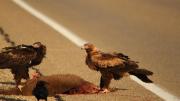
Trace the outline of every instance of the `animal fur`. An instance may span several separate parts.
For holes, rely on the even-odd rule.
[[[9,95],[18,95],[31,96],[34,89],[38,81],[43,81],[47,82],[47,84],[46,86],[48,90],[49,96],[55,96],[57,94],[91,94],[99,92],[99,88],[95,85],[87,81],[86,81],[78,76],[70,74],[66,74],[62,75],[58,74],[60,75],[43,76],[36,79],[31,79],[26,82],[21,89],[14,88],[7,90],[0,90],[0,94]]]
[[[21,79],[29,79],[28,69],[31,67],[38,65],[41,63],[46,53],[46,47],[42,44],[40,42],[36,42],[32,45],[20,45],[13,47],[7,47],[3,48],[0,54],[0,69],[11,69],[11,73],[14,74],[14,78],[16,82],[17,85],[19,85],[21,81]]]
[[[102,52],[96,48],[93,44],[89,43],[85,44],[84,43],[83,49],[85,49],[87,54],[86,59],[86,61],[85,61],[89,68],[96,71],[100,71],[101,75],[100,85],[101,89],[106,89],[108,88],[110,83],[112,79],[118,80],[128,73],[131,75],[134,75],[143,81],[148,83],[152,83],[152,82],[147,76],[154,74],[150,71],[145,69],[139,69],[138,62],[134,61],[131,60],[128,56],[121,53],[106,53]]]

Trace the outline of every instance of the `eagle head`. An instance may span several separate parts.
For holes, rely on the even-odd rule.
[[[44,45],[40,42],[35,42],[35,44],[34,42],[32,46],[36,49],[41,51],[41,55],[42,53],[45,57],[46,51],[46,46]]]
[[[87,51],[88,52],[97,51],[97,48],[95,47],[96,46],[90,43],[85,43],[81,49],[83,49]]]

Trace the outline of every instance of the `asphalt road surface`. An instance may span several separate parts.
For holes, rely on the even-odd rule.
[[[140,66],[147,69],[151,70],[155,73],[151,78],[156,84],[166,91],[180,98],[180,57],[180,0],[131,0],[133,1],[127,0],[25,0],[25,2],[52,19],[58,23],[61,24],[81,38],[93,43],[102,50],[108,52],[122,52],[130,56],[131,58],[140,62]],[[59,74],[65,74],[69,73],[78,75],[85,79],[99,85],[99,73],[91,71],[85,64],[84,60],[85,58],[85,52],[63,36],[53,29],[14,3],[10,0],[0,0],[0,27],[3,27],[4,29],[17,44],[31,44],[36,41],[39,41],[47,45],[48,52],[47,53],[47,58],[38,67],[44,75]],[[124,78],[119,81],[112,81],[111,86],[120,89],[114,93],[95,95],[85,95],[63,96],[65,100],[69,101],[76,99],[76,101],[127,101],[161,101],[162,99],[153,93],[147,90],[129,78]],[[3,39],[0,35],[0,48],[7,46]]]

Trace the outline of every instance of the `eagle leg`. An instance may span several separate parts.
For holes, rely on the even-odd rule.
[[[14,75],[14,79],[16,83],[16,87],[17,86],[21,84],[21,80],[24,79],[28,80],[29,78],[29,73],[27,72],[29,72],[28,68],[24,67],[21,67],[17,68],[12,68],[11,71]]]
[[[19,84],[20,86],[21,80],[22,78],[17,76],[16,74],[14,78],[14,79],[16,83],[16,87],[18,87]]]
[[[108,89],[110,84],[110,83],[112,79],[112,75],[110,74],[104,74],[106,75],[102,74],[100,81],[100,88],[102,93],[106,93],[110,91]]]
[[[29,69],[28,68],[24,68],[24,75],[22,75],[23,77],[22,78],[27,80],[30,79],[29,73]]]

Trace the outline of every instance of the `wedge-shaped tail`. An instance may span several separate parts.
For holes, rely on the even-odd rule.
[[[134,69],[134,70],[129,72],[129,74],[136,76],[138,78],[144,82],[148,83],[152,83],[154,82],[147,77],[147,76],[152,75],[153,75],[153,72],[150,71],[145,69]]]

